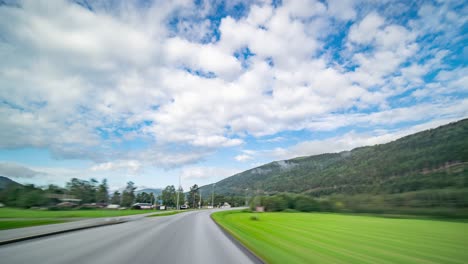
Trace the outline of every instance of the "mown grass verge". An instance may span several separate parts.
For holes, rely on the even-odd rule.
[[[62,223],[67,221],[59,220],[20,220],[12,221],[8,220],[6,221],[0,221],[0,230],[12,229],[17,228],[28,227],[33,226],[44,225]]]
[[[117,210],[103,209],[81,210],[69,210],[57,211],[39,210],[29,209],[7,208],[0,208],[0,218],[95,218],[104,217],[125,216],[130,215],[148,213],[153,212],[149,210]]]
[[[212,214],[213,219],[223,227],[243,244],[261,258],[268,263],[466,263],[468,259],[468,223],[421,219],[388,218],[330,213],[250,213],[239,211],[227,211]]]

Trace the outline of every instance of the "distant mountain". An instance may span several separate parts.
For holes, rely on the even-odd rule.
[[[135,191],[136,194],[142,193],[144,192],[149,193],[153,193],[155,197],[156,197],[162,193],[162,189],[160,188],[146,188],[144,189]]]
[[[0,176],[0,189],[3,189],[10,185],[15,185],[20,186],[22,185],[14,181],[9,178],[4,176]]]
[[[272,162],[237,174],[216,183],[216,193],[227,195],[243,195],[258,193],[271,193],[284,192],[305,193],[314,196],[322,196],[338,194],[392,194],[424,190],[451,188],[468,189],[468,118],[460,121],[404,137],[390,143],[358,148],[344,152],[301,157],[288,160]],[[211,193],[211,185],[201,187],[203,193]]]

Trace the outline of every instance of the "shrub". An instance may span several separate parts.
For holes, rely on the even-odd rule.
[[[314,199],[306,196],[301,196],[299,197],[298,197],[295,204],[296,204],[295,209],[299,211],[307,212],[316,211],[320,211],[320,206],[318,202]]]
[[[252,215],[251,217],[250,215],[250,220],[257,221],[259,220],[259,217],[256,215]]]
[[[287,202],[283,197],[279,196],[268,196],[270,197],[265,197],[263,200],[263,205],[265,206],[265,210],[267,211],[274,212],[282,211],[287,208]]]
[[[296,208],[295,207],[295,203],[297,199],[298,195],[299,197],[300,195],[288,193],[280,193],[282,194],[278,194],[278,196],[283,198],[287,203],[287,208],[292,209]]]

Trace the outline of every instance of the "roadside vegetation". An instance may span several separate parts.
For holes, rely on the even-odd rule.
[[[200,194],[200,187],[196,184],[190,187],[189,191],[185,193],[182,187],[177,188],[173,185],[169,185],[162,189],[145,189],[142,191],[136,191],[137,188],[131,180],[127,184],[121,191],[110,192],[106,178],[100,182],[95,179],[86,180],[73,178],[62,187],[53,184],[46,186],[36,186],[32,184],[20,184],[4,176],[0,176],[0,208],[2,205],[13,208],[21,208],[44,209],[56,211],[65,210],[83,210],[102,209],[108,207],[108,209],[128,208],[139,209],[147,209],[150,207],[155,207],[159,209],[161,205],[166,209],[175,209],[178,205],[187,208],[193,208],[213,206],[216,207],[222,206],[227,203],[233,206],[238,206],[245,205],[245,196],[226,196],[217,194],[212,196],[211,193],[202,197]]]
[[[240,173],[216,183],[216,192],[223,195],[242,195],[249,198],[257,196],[270,196],[285,192],[300,194],[319,200],[326,200],[340,203],[332,205],[339,210],[379,212],[395,212],[422,214],[451,214],[468,209],[468,118],[453,123],[404,137],[389,143],[358,148],[348,151],[301,157],[282,161],[275,161]],[[209,193],[212,186],[203,186],[203,193]]]
[[[153,217],[168,216],[177,214],[185,212],[186,211],[171,211],[169,212],[157,213],[150,215],[146,216],[149,217]]]
[[[9,207],[27,208],[36,207],[46,207],[52,210],[59,210],[71,208],[90,209],[104,207],[109,204],[114,204],[125,207],[131,207],[134,202],[140,202],[140,199],[147,199],[147,196],[135,195],[136,186],[133,182],[129,181],[122,192],[117,191],[110,195],[107,181],[105,178],[101,183],[95,179],[85,180],[73,178],[62,187],[53,184],[43,187],[39,187],[32,184],[23,185],[13,181],[5,177],[0,176],[0,202]]]
[[[81,210],[64,210],[60,211],[40,210],[29,209],[11,208],[0,208],[0,218],[92,218],[107,217],[122,216],[138,214],[149,213],[152,211],[144,210],[113,210],[103,209]]]
[[[67,221],[62,220],[44,219],[36,219],[32,220],[20,220],[10,221],[12,220],[2,221],[0,219],[0,230],[1,230],[26,227],[42,225],[54,224],[66,222]]]
[[[355,213],[388,214],[421,215],[450,218],[468,218],[468,191],[464,190],[434,190],[432,191],[423,191],[411,192],[400,195],[369,195],[363,194],[350,196],[340,195],[336,195],[317,198],[302,194],[286,193],[264,196],[256,196],[250,200],[250,209],[255,210],[259,207],[268,212],[280,212],[286,210],[290,210],[304,212],[332,212]]]
[[[116,210],[100,209],[78,210],[63,210],[59,211],[13,208],[0,208],[0,230],[33,226],[42,225],[61,223],[69,221],[78,220],[81,218],[91,218],[110,217],[123,216],[146,213],[150,213],[152,211],[144,210]]]
[[[380,217],[330,213],[252,213],[240,211],[226,211],[212,214],[213,219],[248,248],[268,263],[465,263],[468,258],[468,223],[422,219],[386,218]]]

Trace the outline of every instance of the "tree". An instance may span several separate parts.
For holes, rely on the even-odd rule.
[[[121,205],[126,207],[130,207],[133,203],[135,199],[135,194],[134,194],[136,187],[135,187],[133,182],[131,181],[127,182],[127,185],[122,194],[122,203]]]
[[[153,195],[151,192],[151,194],[144,192],[140,193],[138,193],[136,197],[136,202],[141,203],[152,203],[153,199]]]
[[[108,203],[109,198],[107,180],[105,179],[104,178],[102,182],[98,187],[96,193],[96,202],[101,203]]]
[[[57,197],[60,197],[55,195],[59,194],[57,195],[62,195],[66,193],[66,189],[60,187],[56,185],[50,184],[49,184],[45,190],[44,190],[46,194],[46,197],[52,197],[48,199],[48,204],[52,205],[53,204],[57,204],[61,202],[61,200]],[[50,195],[52,196],[49,196]]]
[[[271,196],[269,197],[265,197],[263,201],[263,205],[265,206],[265,210],[270,211],[281,211],[285,210],[288,206],[288,203],[286,199],[283,198],[285,197],[279,196]]]
[[[214,206],[217,207],[222,206],[226,200],[225,196],[221,194],[215,194],[214,197]]]
[[[298,196],[295,203],[295,209],[299,211],[307,212],[314,211],[320,211],[320,204],[314,199],[310,197],[304,196]]]
[[[12,206],[28,208],[34,206],[43,206],[48,205],[50,200],[45,195],[45,191],[30,184],[22,186],[20,185],[10,185],[4,189],[0,189],[0,201],[8,206]]]
[[[163,204],[169,207],[175,207],[176,205],[176,190],[174,186],[175,185],[169,185],[162,191],[161,198],[163,200]]]
[[[68,193],[75,196],[76,198],[81,199],[82,204],[83,203],[92,203],[96,202],[96,187],[97,181],[94,179],[89,180],[91,181],[81,180],[76,178],[72,178],[71,181],[66,184],[67,190],[68,188]]]
[[[190,190],[187,196],[188,204],[193,208],[197,208],[198,206],[199,200],[200,202],[199,188],[197,184],[196,184],[191,187],[190,186]]]
[[[49,184],[45,190],[48,194],[64,194],[66,190],[65,189],[53,184]]]
[[[42,206],[47,204],[48,199],[45,197],[44,192],[42,189],[38,188],[31,184],[32,185],[28,185],[24,186],[23,191],[19,198],[17,202],[17,206],[27,208],[35,206]]]
[[[121,195],[119,191],[115,191],[112,196],[111,202],[112,204],[116,204],[120,205],[121,203]]]

